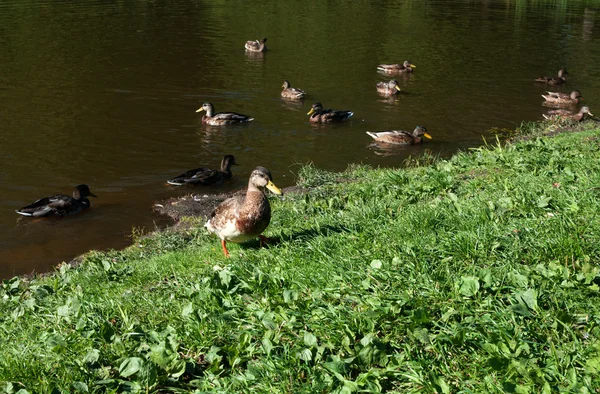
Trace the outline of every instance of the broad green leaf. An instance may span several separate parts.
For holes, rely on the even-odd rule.
[[[461,277],[460,288],[459,290],[461,294],[467,297],[474,296],[478,291],[480,287],[479,283],[478,278],[470,276],[464,277]]]
[[[314,347],[317,343],[317,337],[313,334],[309,332],[305,332],[304,337],[304,342],[306,346],[310,348]]]
[[[273,347],[272,343],[270,339],[265,337],[265,338],[262,339],[262,345],[264,350],[266,354],[270,354],[271,351]]]
[[[370,264],[371,268],[375,269],[379,269],[381,268],[383,263],[382,262],[381,260],[372,260]]]
[[[86,355],[83,360],[85,363],[92,364],[96,363],[98,361],[100,353],[98,349],[91,349]]]
[[[529,307],[529,309],[536,311],[537,309],[537,291],[534,289],[528,289],[528,290],[520,294],[520,297],[523,302]]]
[[[119,367],[120,376],[124,377],[128,377],[138,372],[143,365],[144,364],[144,360],[138,357],[129,357],[123,361]]]
[[[186,317],[193,313],[194,310],[192,302],[188,302],[182,309],[182,313],[181,311],[182,317]]]
[[[87,384],[83,382],[77,381],[72,383],[72,385],[76,392],[89,392],[89,390]]]
[[[306,362],[311,361],[312,357],[312,353],[310,349],[305,348],[300,352],[299,351],[298,356],[301,360],[308,361]]]

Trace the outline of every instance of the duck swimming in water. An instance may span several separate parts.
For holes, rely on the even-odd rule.
[[[267,48],[265,44],[267,40],[267,38],[263,38],[262,40],[251,40],[246,42],[245,44],[245,48],[247,51],[254,52],[264,52],[268,49]]]
[[[537,78],[535,80],[536,82],[545,83],[551,85],[560,85],[566,82],[565,74],[566,75],[568,75],[567,69],[561,68],[558,72],[557,76],[548,76]]]
[[[283,89],[281,93],[281,97],[284,98],[288,99],[299,100],[305,98],[306,94],[303,90],[291,87],[289,81],[285,80],[283,83],[282,87]]]
[[[216,170],[203,167],[189,170],[172,179],[166,181],[167,183],[172,185],[179,186],[186,184],[193,185],[210,185],[219,183],[232,177],[231,166],[237,164],[233,155],[225,155],[222,160],[220,170]]]
[[[432,139],[431,135],[429,134],[424,126],[416,126],[412,133],[407,131],[399,130],[394,130],[375,132],[371,132],[367,131],[366,133],[370,136],[377,142],[389,144],[404,145],[413,145],[422,143],[422,138],[423,136],[429,139]]]
[[[407,60],[400,64],[381,64],[377,66],[377,70],[390,74],[397,74],[410,73],[417,67],[408,60]]]
[[[90,207],[90,201],[86,198],[89,196],[98,197],[92,193],[87,185],[83,184],[77,186],[73,192],[72,197],[70,196],[59,194],[53,196],[42,198],[29,205],[14,211],[22,216],[36,217],[43,217],[52,215],[63,216],[75,214]]]
[[[224,112],[214,113],[214,106],[210,103],[204,103],[196,112],[206,111],[206,115],[202,116],[202,123],[211,125],[215,126],[220,125],[233,124],[238,123],[249,122],[254,119],[249,116],[233,112]]]
[[[394,95],[400,92],[401,88],[399,87],[398,82],[397,80],[391,80],[388,82],[381,82],[377,83],[376,87],[378,92],[379,93],[383,95]]]
[[[311,109],[306,115],[311,115],[309,119],[310,123],[328,123],[346,120],[352,116],[354,112],[342,110],[323,109],[322,103],[317,102],[313,104]]]
[[[568,107],[577,105],[583,98],[580,92],[574,89],[570,94],[558,92],[547,92],[547,95],[541,95],[545,100],[545,104],[548,104],[554,107]]]

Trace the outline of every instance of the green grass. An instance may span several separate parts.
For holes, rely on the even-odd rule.
[[[355,165],[342,174],[324,172],[309,166],[299,172],[300,185],[312,187],[308,193],[272,200],[274,216],[266,235],[280,238],[280,244],[260,249],[257,242],[231,246],[232,259],[224,259],[217,239],[198,225],[183,231],[168,231],[138,240],[127,250],[88,254],[78,268],[64,265],[48,278],[4,280],[0,294],[0,393],[116,392],[210,392],[313,393],[324,392],[471,393],[597,393],[600,386],[600,131],[586,131],[474,149],[445,160],[411,160],[407,169],[372,169]]]

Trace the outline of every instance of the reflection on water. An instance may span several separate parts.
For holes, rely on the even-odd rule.
[[[165,219],[152,215],[152,202],[190,192],[166,186],[165,180],[187,168],[215,165],[224,154],[234,154],[239,164],[231,181],[213,190],[219,192],[245,186],[250,171],[258,164],[269,168],[280,186],[292,184],[297,164],[310,162],[329,170],[344,170],[348,163],[360,162],[380,166],[400,166],[405,158],[428,150],[443,156],[480,143],[491,127],[513,127],[523,120],[541,120],[543,87],[532,82],[534,78],[565,65],[570,73],[567,84],[558,91],[580,90],[593,112],[600,95],[600,84],[597,80],[600,53],[596,44],[597,1],[543,1],[403,0],[364,2],[265,2],[259,6],[237,0],[231,2],[174,0],[167,2],[132,1],[127,3],[92,0],[65,2],[8,0],[0,3],[0,183],[0,277],[49,269],[57,263],[93,248],[123,247],[133,227],[150,229],[167,224]],[[83,182],[98,194],[89,211],[74,217],[23,222],[13,211],[44,195],[67,193]],[[365,130],[410,129],[417,124],[425,125],[436,139],[422,145],[389,150],[372,146]],[[409,57],[418,67],[413,74],[394,76],[405,93],[389,99],[378,95],[374,85],[391,77],[376,71],[377,64],[402,62]],[[226,127],[204,126],[195,110],[207,100],[219,110],[249,114],[256,119],[249,124]],[[306,113],[316,100],[329,108],[354,110],[355,115],[344,123],[310,126]],[[281,82],[287,79],[310,94],[303,103],[280,100]],[[242,48],[248,37],[269,37],[269,53],[249,53]]]

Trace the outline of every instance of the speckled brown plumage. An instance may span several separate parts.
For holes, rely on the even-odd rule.
[[[342,121],[350,118],[354,113],[350,111],[341,110],[323,109],[322,103],[313,103],[311,110],[306,114],[310,116],[309,121],[312,123],[328,123]]]
[[[281,194],[280,190],[273,184],[270,172],[265,167],[256,167],[250,176],[248,190],[245,195],[234,196],[224,201],[215,208],[205,226],[211,232],[216,234],[220,237],[224,254],[228,257],[229,253],[226,247],[226,241],[243,242],[251,238],[260,237],[262,232],[268,227],[271,217],[271,210],[269,202],[264,193],[264,189],[267,188],[277,194]]]

